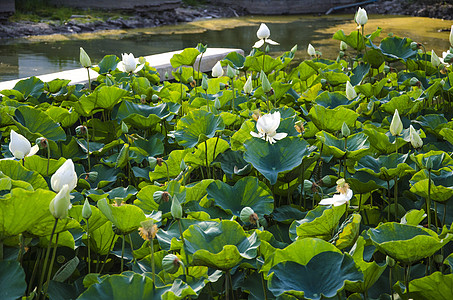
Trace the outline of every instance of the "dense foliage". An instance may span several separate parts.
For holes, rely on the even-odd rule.
[[[307,50],[313,59],[292,65],[297,47],[274,58],[267,54],[269,45],[275,44],[267,27],[262,25],[257,34],[259,40],[248,56],[230,52],[208,75],[195,70],[207,46],[186,49],[171,59],[174,80],[161,80],[155,69],[142,59],[107,55],[96,67],[82,50],[81,65],[98,71],[100,76],[86,87],[61,79],[45,82],[34,77],[18,82],[14,89],[1,91],[0,122],[4,140],[0,165],[0,298],[101,299],[267,299],[376,298],[450,299],[452,282],[452,214],[448,207],[453,194],[453,143],[451,54],[446,52],[442,60],[408,38],[389,36],[376,43],[381,29],[365,36],[366,12],[359,11],[356,19],[361,28],[348,34],[338,31],[333,38],[342,42],[337,60],[325,59],[311,44]]]

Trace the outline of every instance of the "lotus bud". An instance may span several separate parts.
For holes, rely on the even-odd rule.
[[[39,149],[45,149],[49,146],[48,141],[46,138],[42,137],[38,138],[37,138],[35,143],[39,146]]]
[[[313,184],[314,183],[309,180],[304,180],[304,191],[308,191],[312,189],[313,185]]]
[[[386,74],[390,72],[390,67],[386,65],[384,67],[384,73],[386,73]]]
[[[307,50],[307,52],[310,56],[314,57],[312,56],[316,56],[316,51],[314,47],[310,44],[309,44]]]
[[[390,126],[390,131],[393,136],[397,136],[400,135],[403,129],[403,125],[402,123],[397,109],[395,109],[395,112],[392,119]]]
[[[206,91],[208,88],[209,87],[208,82],[205,76],[203,76],[201,85],[202,89]]]
[[[330,186],[332,184],[332,180],[330,176],[328,175],[324,176],[321,180],[321,182],[324,184],[322,185]]]
[[[354,88],[349,81],[346,84],[346,96],[348,99],[349,100],[355,99],[357,96],[357,94]]]
[[[365,9],[361,8],[359,8],[355,16],[355,21],[357,24],[362,26],[366,24],[368,20],[367,14]]]
[[[270,31],[268,27],[263,23],[261,23],[261,24],[256,34],[257,34],[258,39],[264,39],[269,38],[270,34]]]
[[[177,219],[181,219],[183,214],[182,206],[181,205],[179,201],[176,196],[174,196],[172,201],[171,210],[171,214],[173,218]]]
[[[87,178],[85,179],[87,179],[91,182],[95,182],[98,176],[98,172],[94,171],[92,171],[87,174]]]
[[[295,54],[298,48],[297,44],[294,46],[293,47],[290,51],[291,53]]]
[[[151,96],[151,100],[154,102],[155,102],[159,101],[160,97],[158,95],[154,94]]]
[[[346,43],[343,41],[341,41],[340,44],[340,50],[342,51],[346,51],[348,47],[347,43]]]
[[[433,163],[431,159],[431,157],[428,157],[426,161],[426,167],[429,171],[430,170],[433,168]]]
[[[168,273],[173,274],[177,272],[182,262],[176,255],[172,254],[167,254],[162,260],[162,266],[164,270]]]
[[[270,92],[272,88],[270,83],[266,75],[262,70],[260,74],[260,79],[261,79],[263,91],[266,93]]]
[[[154,157],[150,157],[152,156],[148,157],[148,161],[151,169],[154,169],[156,167],[157,163],[157,159]]]
[[[339,57],[342,58],[344,57],[345,53],[344,51],[339,51]]]
[[[389,267],[394,267],[396,263],[394,259],[389,256],[386,256],[386,262]]]
[[[234,78],[234,77],[236,74],[235,70],[229,65],[227,65],[227,75],[230,79]]]
[[[212,76],[217,78],[223,76],[224,72],[220,61],[218,61],[214,66],[212,69],[212,73],[211,74]]]
[[[252,80],[252,76],[248,76],[248,77],[244,85],[243,89],[246,94],[251,94],[251,93],[253,89]]]
[[[126,134],[127,132],[128,134],[128,128],[127,124],[123,121],[121,123],[121,128],[122,132]]]
[[[438,57],[434,51],[433,49],[431,52],[431,62],[433,66],[437,68],[441,63],[441,61],[439,57]]]
[[[421,148],[423,146],[423,142],[420,136],[411,124],[410,126],[410,141],[413,147],[417,149]]]
[[[75,130],[76,134],[80,136],[86,136],[88,131],[87,127],[83,125],[79,125],[81,126],[77,126]]]
[[[265,48],[265,53],[270,51],[270,48],[268,44],[267,44]]]
[[[82,47],[80,47],[80,62],[83,67],[88,68],[92,65],[90,57],[88,55]]]
[[[195,85],[195,81],[193,77],[191,76],[190,76],[187,81],[193,88]]]
[[[451,47],[453,47],[453,24],[451,27],[450,36],[449,34],[449,39]]]
[[[215,98],[214,105],[214,106],[217,110],[221,108],[221,104],[219,99],[217,98]]]
[[[411,42],[410,46],[411,50],[415,51],[416,50],[418,49],[418,43],[416,42]]]
[[[58,192],[62,189],[64,185],[68,185],[69,191],[72,191],[77,185],[78,179],[77,174],[75,171],[74,165],[71,159],[67,159],[64,163],[52,176],[50,182],[51,180],[51,186],[54,191]]]
[[[85,199],[85,201],[82,210],[82,216],[84,219],[88,219],[90,218],[92,214],[92,210],[88,200],[89,199]]]
[[[157,158],[156,161],[158,166],[162,166],[164,161],[162,158]]]
[[[409,82],[410,85],[413,86],[418,86],[420,83],[421,82],[417,79],[419,78],[413,77],[412,77]]]
[[[169,75],[168,71],[166,71],[164,76],[167,81],[169,79]]]
[[[341,132],[343,136],[344,137],[348,137],[350,134],[350,130],[348,126],[344,121],[341,128]]]
[[[328,83],[326,79],[322,78],[320,81],[320,83],[321,83],[323,87],[327,85]]]
[[[69,211],[71,205],[70,200],[69,187],[66,183],[58,193],[49,204],[49,209],[52,215],[57,219],[64,219],[68,217],[68,209]]]
[[[246,223],[250,221],[250,216],[255,213],[253,209],[249,207],[245,207],[241,210],[240,214],[240,218],[243,223]]]
[[[226,88],[226,84],[221,82],[220,81],[219,86],[220,90],[222,90]]]
[[[180,165],[180,170],[183,171],[188,167],[186,165],[184,159],[182,159]]]

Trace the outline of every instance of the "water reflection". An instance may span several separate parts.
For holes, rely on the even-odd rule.
[[[261,22],[266,22],[271,30],[271,39],[280,42],[280,46],[272,46],[271,50],[276,55],[284,51],[289,51],[295,44],[299,44],[298,59],[307,59],[306,48],[310,42],[327,58],[336,59],[339,42],[331,39],[336,30],[343,29],[347,34],[356,29],[351,15],[338,15],[317,17],[309,16],[247,17],[198,21],[181,25],[150,28],[81,34],[69,36],[56,36],[34,37],[29,39],[4,41],[0,47],[0,81],[1,81],[66,70],[79,67],[79,47],[83,46],[94,62],[98,62],[107,54],[134,53],[135,57],[192,47],[200,42],[211,47],[219,47],[242,48],[247,54],[257,39],[256,30]],[[383,28],[381,39],[391,32],[399,36],[412,38],[427,45],[427,50],[434,49],[438,54],[448,49],[448,32],[439,32],[440,29],[449,29],[453,22],[433,19],[395,16],[370,16],[370,20],[366,26],[366,33],[370,33],[379,26]]]

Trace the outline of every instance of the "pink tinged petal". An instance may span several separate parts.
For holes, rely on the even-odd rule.
[[[263,46],[264,44],[264,40],[262,39],[258,41],[253,45],[253,48],[259,48]]]
[[[272,45],[279,45],[279,43],[267,38],[266,40],[265,38],[265,42]]]

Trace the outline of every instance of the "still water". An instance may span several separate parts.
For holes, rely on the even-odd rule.
[[[125,30],[119,30],[80,34],[42,36],[11,40],[0,40],[0,81],[8,80],[61,71],[79,67],[79,47],[83,47],[90,56],[94,64],[98,63],[106,54],[114,54],[121,57],[121,53],[133,53],[136,57],[193,47],[200,43],[206,44],[210,47],[242,48],[247,54],[257,39],[256,32],[261,22],[265,22],[271,30],[271,38],[281,44],[277,46],[271,46],[270,50],[274,56],[288,50],[297,44],[299,50],[295,57],[301,60],[308,58],[306,51],[309,42],[322,53],[324,58],[336,59],[340,42],[331,38],[334,33],[341,29],[347,34],[356,29],[352,15],[314,16],[259,16],[223,19],[201,20],[179,25]],[[453,21],[415,17],[370,15],[364,33],[369,34],[381,26],[382,30],[379,40],[391,34],[403,37],[410,37],[415,41],[423,43],[428,51],[434,49],[439,56],[449,48],[449,32]]]

